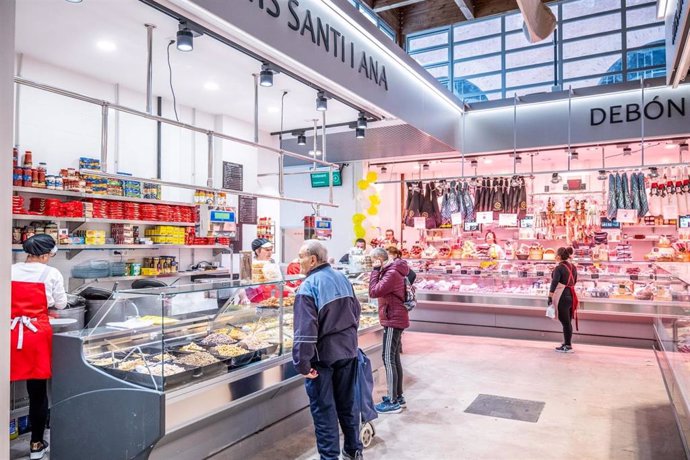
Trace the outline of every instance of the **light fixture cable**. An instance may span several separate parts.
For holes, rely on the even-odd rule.
[[[170,40],[167,49],[167,62],[169,70],[169,83],[173,99],[173,107],[176,120],[179,122],[179,117],[178,117],[176,97],[173,85],[172,69],[171,64],[170,51],[170,47],[175,44],[175,40]]]

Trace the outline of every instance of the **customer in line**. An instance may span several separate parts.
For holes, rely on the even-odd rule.
[[[49,322],[48,307],[66,308],[67,302],[62,274],[57,269],[46,265],[57,252],[56,241],[48,234],[38,234],[27,239],[22,246],[27,256],[26,261],[14,264],[11,270],[11,334],[10,381],[25,380],[29,397],[29,420],[31,425],[30,460],[42,459],[48,450],[48,443],[43,439],[48,416],[48,404],[47,383],[52,375],[52,329]]]
[[[406,292],[405,279],[409,272],[409,268],[405,260],[389,258],[387,251],[381,248],[376,248],[371,253],[373,269],[370,278],[369,293],[370,297],[378,299],[380,324],[384,327],[383,348],[383,359],[386,372],[388,395],[375,407],[378,413],[399,413],[406,404],[403,394],[403,371],[400,357],[401,337],[403,330],[409,327],[409,316],[404,304]]]
[[[344,459],[362,459],[362,445],[359,434],[359,412],[355,397],[355,392],[357,373],[358,329],[361,307],[355,296],[353,288],[344,275],[333,269],[327,262],[328,258],[327,249],[318,240],[307,240],[299,251],[301,273],[306,276],[297,292],[294,308],[294,328],[293,363],[297,371],[306,377],[305,386],[310,403],[310,409],[314,423],[317,445],[321,460],[335,460],[340,458],[339,423],[344,435],[344,446],[342,454]]]
[[[400,249],[395,246],[388,246],[386,249],[390,258],[394,260],[402,259],[402,253]],[[409,283],[414,284],[417,275],[415,271],[413,271],[408,265],[409,271],[406,277],[407,277]]]
[[[577,271],[575,267],[569,260],[573,253],[572,247],[561,247],[557,250],[556,259],[559,263],[552,273],[552,280],[547,305],[554,304],[557,318],[561,323],[563,328],[564,342],[554,350],[563,353],[573,353],[572,336],[573,332],[572,325],[572,318],[576,320],[576,328],[578,327],[577,318],[578,298],[574,287],[577,281]]]

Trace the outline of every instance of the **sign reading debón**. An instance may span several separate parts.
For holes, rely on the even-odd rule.
[[[278,19],[285,13],[287,27],[303,36],[308,37],[314,45],[324,49],[327,53],[331,53],[334,59],[363,75],[377,85],[388,91],[388,84],[385,66],[364,51],[356,49],[355,43],[347,38],[343,32],[337,30],[324,20],[317,16],[313,15],[309,8],[300,7],[300,0],[288,0],[286,13],[277,0],[249,0],[249,2],[257,5],[259,9],[265,11],[269,16]]]
[[[664,117],[671,118],[675,115],[682,117],[686,117],[685,101],[685,97],[680,98],[679,103],[669,98],[663,102],[658,96],[645,103],[643,108],[639,103],[631,103],[624,105],[611,105],[608,109],[600,108],[590,108],[590,126],[598,126],[608,121],[611,124],[630,122],[635,122],[644,116],[645,119],[654,120]]]

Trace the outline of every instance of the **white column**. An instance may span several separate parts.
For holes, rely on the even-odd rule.
[[[13,146],[14,86],[13,80],[15,67],[15,0],[1,0],[0,5],[0,73],[0,154],[0,158],[7,159],[0,162],[0,203],[4,204],[1,209],[6,214],[0,218],[0,275],[0,324],[5,327],[0,327],[0,414],[4,414],[0,419],[5,430],[4,436],[0,436],[0,458],[9,458],[9,437],[7,433],[9,414],[10,384],[9,379],[10,357],[10,332],[7,326],[10,320],[10,279],[9,275],[12,261],[10,230],[12,226],[10,206],[12,190],[8,185],[12,183],[12,166],[8,159]]]

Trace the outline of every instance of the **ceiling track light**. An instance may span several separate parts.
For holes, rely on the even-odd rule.
[[[478,160],[471,160],[471,167],[476,168],[478,167]]]
[[[684,142],[684,143],[679,144],[680,153],[681,152],[687,152],[688,150],[688,144]]]
[[[191,29],[187,28],[187,23],[182,20],[179,24],[179,29],[176,36],[176,46],[179,51],[188,52],[193,51],[193,43],[194,35]]]
[[[624,148],[623,149],[623,156],[630,156],[632,153],[632,149],[630,147],[626,147]]]
[[[522,157],[518,155],[516,156],[515,156],[514,160],[516,165],[519,164],[521,164],[522,160]]]
[[[387,172],[388,171],[386,166],[384,165],[383,164],[380,168],[380,173],[382,174],[386,174]]]
[[[357,121],[357,128],[359,128],[363,129],[367,128],[367,120],[366,116],[364,112],[359,112],[359,115]]]
[[[297,137],[297,144],[301,146],[307,145],[306,144],[306,136],[304,131],[302,131]]]
[[[552,174],[551,183],[556,184],[560,183],[562,179],[560,175],[558,173],[554,173]]]
[[[276,73],[270,65],[266,63],[261,65],[260,78],[260,86],[265,87],[273,87],[273,77],[274,73]]]
[[[424,171],[428,171],[430,167],[429,163],[423,163],[422,166],[422,170]]]
[[[326,111],[327,109],[328,101],[325,95],[325,91],[319,91],[317,92],[316,105],[316,110],[319,111]]]
[[[579,158],[579,153],[577,151],[573,150],[570,154],[570,159],[573,160],[578,160]]]
[[[598,179],[599,180],[605,180],[607,179],[607,175],[606,170],[599,170]]]
[[[365,130],[362,128],[356,128],[355,131],[357,140],[358,139],[363,139],[365,136]]]

